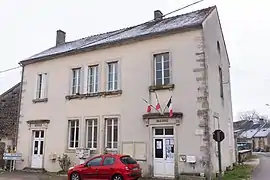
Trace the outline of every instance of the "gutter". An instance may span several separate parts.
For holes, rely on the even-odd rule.
[[[16,129],[15,133],[16,131],[15,142],[16,151],[17,153],[17,149],[18,135],[19,128],[20,116],[21,104],[22,94],[23,84],[24,70],[24,66],[21,64],[20,64],[22,68],[21,80],[19,98],[18,108],[17,117],[17,122],[16,126],[17,125]]]

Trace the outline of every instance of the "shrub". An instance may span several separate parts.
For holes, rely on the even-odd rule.
[[[61,169],[63,170],[61,171],[67,172],[71,164],[71,161],[67,154],[63,153],[63,155],[58,157],[58,161]]]

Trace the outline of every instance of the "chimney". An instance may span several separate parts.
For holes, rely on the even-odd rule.
[[[159,10],[155,10],[154,13],[154,18],[155,22],[157,20],[162,20],[163,18],[163,13]]]
[[[65,43],[66,32],[65,34],[65,32],[61,30],[57,30],[56,42],[56,46],[60,45],[61,44]]]

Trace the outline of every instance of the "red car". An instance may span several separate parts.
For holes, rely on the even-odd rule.
[[[85,180],[90,179],[123,180],[136,180],[140,178],[141,176],[141,169],[138,163],[131,157],[127,155],[113,154],[105,154],[103,155],[97,156],[87,161],[83,164],[78,165],[74,167],[71,167],[68,172],[68,179],[71,180]]]

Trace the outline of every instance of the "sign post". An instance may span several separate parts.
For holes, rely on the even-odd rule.
[[[213,139],[217,142],[218,148],[218,156],[219,168],[219,172],[218,179],[221,180],[222,178],[222,170],[221,155],[221,142],[224,140],[225,136],[224,132],[222,130],[218,129],[219,130],[215,130],[213,134]]]

